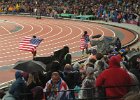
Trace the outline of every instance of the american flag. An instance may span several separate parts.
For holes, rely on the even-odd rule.
[[[87,44],[84,37],[83,36],[80,40],[80,49],[82,49],[82,50],[88,47],[88,42]]]
[[[23,39],[19,44],[19,50],[29,51],[33,52],[36,51],[36,47],[40,44],[43,39],[37,38],[28,37],[24,37]]]

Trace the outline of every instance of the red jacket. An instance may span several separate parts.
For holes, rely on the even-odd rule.
[[[103,71],[97,78],[96,83],[96,87],[103,86],[118,86],[131,85],[131,79],[127,72],[121,68],[120,67],[120,61],[123,59],[118,55],[116,56],[112,56],[109,61],[109,68]],[[106,88],[106,96],[109,97],[119,97],[117,96],[121,97],[125,95],[127,93],[128,93],[129,88],[127,87],[118,87],[114,88]],[[120,99],[115,99],[118,100]]]

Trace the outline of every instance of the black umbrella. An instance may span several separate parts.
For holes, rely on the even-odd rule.
[[[13,68],[14,69],[20,70],[31,73],[32,72],[46,71],[46,65],[43,63],[39,61],[29,60],[27,61],[20,61],[16,62]]]

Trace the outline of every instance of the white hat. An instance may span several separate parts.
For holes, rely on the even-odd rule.
[[[86,72],[86,73],[90,73],[89,74],[94,72],[94,71],[93,67],[87,67]]]
[[[81,65],[77,62],[75,62],[73,66],[74,71],[75,70],[79,70],[80,66]]]

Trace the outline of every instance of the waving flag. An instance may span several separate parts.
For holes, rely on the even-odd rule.
[[[33,52],[36,51],[36,47],[38,47],[38,46],[41,42],[43,39],[37,38],[28,37],[24,37],[23,39],[19,44],[19,50],[29,51]]]
[[[82,50],[85,49],[85,43],[86,45],[85,40],[83,36],[80,40],[80,47]]]

